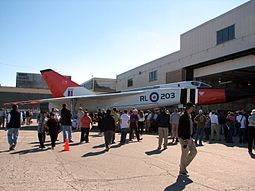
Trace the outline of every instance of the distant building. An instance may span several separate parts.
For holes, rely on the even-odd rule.
[[[23,73],[17,72],[16,77],[16,87],[21,88],[40,88],[47,89],[48,87],[44,80],[42,78],[40,74],[28,73]]]
[[[28,73],[23,73],[17,72],[16,77],[16,87],[21,88],[35,88],[48,89],[48,87],[41,75],[42,74]],[[70,80],[71,78],[71,76],[65,76],[68,77]]]
[[[48,98],[52,98],[51,92],[47,89],[29,88],[23,88],[9,87],[1,86],[0,89],[0,108],[4,107],[3,105],[4,103],[15,102],[31,100],[44,99]],[[27,104],[29,105],[20,105],[20,108],[31,108],[32,106],[32,105]],[[34,104],[33,103],[33,108],[39,108],[39,105],[41,104]],[[9,107],[10,109],[11,105],[10,105],[6,107]]]
[[[81,84],[81,86],[82,86],[97,93],[111,92],[115,92],[116,90],[116,79],[104,78],[95,78],[95,77]]]

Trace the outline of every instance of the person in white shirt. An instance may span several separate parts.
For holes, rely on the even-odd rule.
[[[220,133],[219,122],[218,117],[214,111],[213,111],[209,113],[209,115],[211,122],[211,140],[214,140],[214,132],[216,132],[217,137],[217,141],[220,141]]]
[[[120,124],[121,134],[121,138],[120,142],[123,146],[126,142],[126,136],[129,130],[130,121],[130,117],[127,113],[127,110],[124,110],[124,112],[120,117]]]
[[[239,112],[237,117],[236,118],[236,122],[240,124],[239,131],[239,143],[243,143],[245,140],[246,142],[245,138],[245,134],[246,122],[246,118],[243,114],[242,112]]]

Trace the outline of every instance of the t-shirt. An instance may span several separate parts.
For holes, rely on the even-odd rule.
[[[129,128],[129,126],[128,122],[130,119],[130,117],[126,114],[122,114],[120,118],[121,120],[121,129],[125,128]]]
[[[245,121],[246,123],[246,117],[242,115],[238,115],[236,118],[237,122],[239,122],[241,126],[239,127],[241,128],[245,128],[246,126]]]
[[[90,128],[91,126],[92,121],[90,117],[86,115],[84,115],[80,120],[80,127],[83,128]]]
[[[144,122],[145,121],[145,117],[144,114],[142,118],[141,115],[138,115],[139,119],[139,122]]]

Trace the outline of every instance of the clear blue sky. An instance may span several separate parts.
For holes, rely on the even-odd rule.
[[[39,73],[40,70],[51,68],[65,75],[71,75],[74,81],[81,83],[91,78],[90,76],[115,78],[116,75],[155,59],[179,50],[180,44],[180,34],[185,32],[248,1],[246,0],[0,0],[0,84],[3,86],[15,86],[16,82],[16,72],[24,72]]]

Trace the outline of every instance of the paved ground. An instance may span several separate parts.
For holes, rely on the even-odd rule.
[[[167,150],[160,152],[155,151],[157,144],[157,135],[144,135],[141,143],[135,141],[123,146],[113,145],[109,152],[104,152],[103,137],[98,137],[96,133],[92,133],[90,137],[90,143],[84,144],[72,143],[70,146],[70,151],[63,152],[63,143],[58,144],[55,150],[46,149],[42,150],[38,149],[37,136],[36,131],[28,130],[21,130],[19,137],[18,144],[15,151],[8,152],[6,132],[2,130],[0,132],[0,191],[41,190],[66,190],[70,191],[77,190],[126,190],[130,191],[135,190],[158,191],[199,190],[203,191],[210,190],[240,190],[244,191],[255,190],[255,160],[248,155],[246,145],[241,145],[237,146],[220,144],[206,144],[202,147],[198,147],[198,155],[188,168],[190,176],[189,178],[178,177],[178,168],[180,156],[180,145],[169,145]],[[78,143],[80,133],[74,133],[74,141]],[[46,146],[50,147],[50,142],[47,142]],[[117,135],[115,140],[119,140],[119,135]]]

